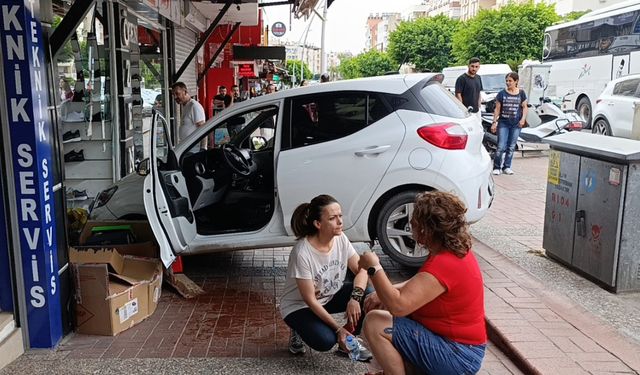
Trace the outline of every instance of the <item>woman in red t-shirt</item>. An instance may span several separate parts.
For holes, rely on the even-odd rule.
[[[367,269],[376,292],[370,295],[365,302],[365,309],[368,313],[364,325],[364,333],[375,358],[382,367],[385,375],[405,374],[404,362],[409,363],[424,373],[441,375],[454,374],[473,374],[479,371],[485,353],[486,335],[484,309],[483,280],[477,261],[471,249],[471,239],[465,217],[466,207],[455,195],[443,192],[425,192],[416,197],[411,223],[414,240],[430,250],[430,255],[417,274],[409,280],[400,284],[393,285],[385,274],[375,253],[367,252],[360,257],[359,267]]]

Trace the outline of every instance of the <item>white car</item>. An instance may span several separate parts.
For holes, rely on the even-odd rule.
[[[144,183],[144,203],[149,221],[160,245],[162,261],[169,266],[176,256],[227,250],[289,246],[296,242],[290,223],[294,208],[320,194],[330,194],[341,203],[345,233],[353,242],[370,242],[377,239],[386,253],[402,264],[417,266],[424,261],[428,251],[416,245],[411,236],[410,218],[416,193],[427,189],[454,192],[467,204],[467,221],[475,222],[484,216],[493,199],[493,183],[490,176],[491,161],[482,144],[483,129],[477,116],[472,116],[441,84],[442,74],[413,74],[388,76],[328,83],[281,91],[236,104],[208,122],[175,148],[170,143],[164,118],[157,112],[154,117],[151,157],[141,163],[139,174],[147,174]],[[94,219],[103,216],[119,217],[117,206],[133,206],[140,196],[119,196],[118,189],[95,203],[104,215],[91,214]]]
[[[592,132],[594,133],[626,138],[630,138],[636,103],[640,104],[640,74],[636,74],[623,77],[609,82],[596,101],[596,105],[594,110]]]

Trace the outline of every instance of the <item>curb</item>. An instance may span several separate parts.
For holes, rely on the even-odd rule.
[[[488,338],[499,350],[503,352],[506,357],[519,369],[525,374],[530,375],[542,375],[542,373],[538,370],[527,360],[525,356],[512,345],[506,337],[491,321],[491,320],[485,317]]]

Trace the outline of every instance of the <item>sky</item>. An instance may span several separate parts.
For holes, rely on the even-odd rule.
[[[422,0],[334,0],[328,11],[326,30],[326,47],[328,52],[350,52],[357,54],[363,51],[365,45],[366,25],[367,18],[371,13],[394,12],[402,12],[411,6],[420,4]],[[306,43],[320,47],[321,41],[321,22],[319,17],[310,17],[306,22],[304,19],[298,20],[292,17],[290,24],[289,6],[270,6],[265,8],[265,24],[270,26],[275,22],[280,21],[286,24],[287,32],[281,39],[302,43],[307,25],[311,21]],[[275,39],[271,33],[270,38]]]

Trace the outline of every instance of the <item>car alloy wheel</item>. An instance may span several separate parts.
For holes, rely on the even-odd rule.
[[[406,266],[417,267],[421,266],[424,262],[428,254],[428,250],[418,244],[413,240],[410,221],[413,212],[414,202],[417,192],[415,191],[406,191],[392,197],[383,204],[377,219],[377,227],[378,239],[384,252],[394,260]]]
[[[608,123],[605,119],[598,119],[594,124],[593,126],[592,133],[604,135],[611,136],[612,133],[610,127]]]

